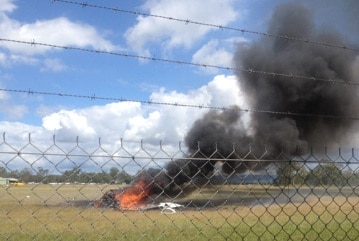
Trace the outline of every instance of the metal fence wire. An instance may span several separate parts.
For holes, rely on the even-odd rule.
[[[8,140],[4,135],[0,145],[0,240],[359,240],[359,172],[358,149],[341,149],[313,148],[303,155],[287,155],[284,151],[273,156],[268,155],[268,150],[264,149],[258,156],[249,145],[247,152],[237,153],[235,146],[230,153],[222,153],[215,142],[211,155],[200,148],[190,155],[180,144],[176,146],[117,140],[107,144],[101,141],[72,141],[51,139],[46,141],[27,138],[20,140]]]

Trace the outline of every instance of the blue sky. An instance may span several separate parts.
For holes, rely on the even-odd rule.
[[[48,48],[42,46],[0,41],[0,85],[1,89],[30,90],[35,91],[138,100],[149,100],[161,102],[213,106],[246,105],[244,95],[239,88],[233,71],[153,61],[82,51]],[[259,36],[247,33],[215,28],[152,17],[107,10],[60,1],[44,0],[0,0],[0,26],[1,38],[19,41],[26,41],[92,50],[100,50],[111,52],[197,63],[233,67],[232,58],[238,44],[246,44],[256,40]],[[109,101],[0,91],[0,131],[21,138],[28,132],[40,138],[54,134],[65,140],[80,136],[85,139],[95,139],[100,137],[113,140],[123,137],[128,140],[139,140],[176,142],[182,140],[194,121],[205,113],[202,109],[167,106],[148,105],[137,102]],[[194,0],[185,0],[99,1],[89,0],[85,3],[108,7],[206,23],[262,32],[266,32],[267,22],[276,5],[290,1],[281,0]],[[319,24],[341,25],[336,17],[345,15],[335,10],[338,4],[326,4],[322,1],[302,1],[311,5],[317,14],[316,18]],[[354,31],[349,23],[342,31]]]

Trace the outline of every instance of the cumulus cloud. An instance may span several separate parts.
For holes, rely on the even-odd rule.
[[[14,19],[10,18],[8,14],[15,10],[16,6],[12,0],[5,0],[0,2],[0,31],[3,37],[1,38],[22,41],[30,41],[63,46],[90,47],[100,50],[111,51],[118,48],[105,38],[98,30],[88,24],[72,21],[65,17],[60,17],[52,19],[42,20],[38,20],[32,23],[21,22]],[[48,47],[34,45],[30,47],[26,44],[22,44],[0,41],[0,47],[5,48],[12,53],[30,56],[37,54],[42,54],[52,49]]]
[[[42,55],[51,51],[57,50],[55,48],[38,45],[35,43],[42,43],[67,47],[92,48],[98,50],[113,51],[119,48],[104,37],[105,36],[94,27],[85,23],[75,22],[65,17],[61,17],[49,19],[38,20],[34,22],[24,22],[11,18],[11,13],[17,9],[15,0],[4,0],[0,2],[0,30],[2,38],[19,41],[34,42],[35,44],[31,45],[4,41],[0,41],[0,66],[9,67],[16,65],[24,65],[39,66],[41,71],[51,71],[58,72],[66,70],[68,66],[59,59],[46,57],[43,59]]]
[[[99,155],[123,151],[121,137],[127,152],[122,154],[126,156],[130,153],[137,153],[139,149],[139,143],[142,139],[147,153],[159,155],[158,146],[161,140],[165,152],[172,154],[178,153],[178,143],[183,140],[193,123],[208,110],[204,108],[184,107],[168,105],[149,105],[136,102],[115,102],[104,105],[100,105],[77,109],[62,109],[45,115],[42,120],[42,126],[32,126],[17,122],[8,122],[0,121],[0,131],[7,132],[7,141],[12,147],[20,149],[29,142],[29,133],[31,133],[31,139],[38,149],[63,154],[69,152],[74,153],[81,152],[83,147],[89,154],[95,151]],[[207,84],[197,89],[184,93],[173,91],[167,91],[163,88],[152,93],[151,98],[153,102],[175,103],[202,106],[225,107],[235,104],[241,106],[245,105],[235,76],[229,76],[219,75]],[[144,159],[126,165],[127,170],[135,173],[138,168],[148,165]],[[66,168],[82,162],[74,157]],[[105,165],[106,159],[100,158],[96,160],[96,165]],[[76,148],[75,140],[78,136],[81,148]],[[93,144],[101,137],[101,148]],[[36,164],[45,166],[50,164],[35,160]],[[52,160],[52,163],[63,163],[63,157],[58,160]],[[161,166],[161,161],[155,163]],[[183,151],[187,150],[183,144]],[[30,156],[29,163],[33,161]],[[52,141],[53,135],[56,140]]]
[[[95,134],[95,130],[88,124],[87,117],[75,110],[69,111],[65,111],[63,110],[59,112],[51,114],[43,119],[43,125],[45,129],[64,132],[62,134],[69,135],[67,134],[76,135],[83,135],[85,138],[93,136]]]
[[[38,126],[29,125],[24,123],[18,122],[13,122],[1,121],[0,124],[0,130],[1,134],[5,134],[10,137],[14,139],[19,141],[25,139],[30,134],[36,133],[40,135],[39,136],[43,137],[43,128],[42,128]]]
[[[23,23],[4,17],[0,25],[0,29],[3,38],[26,41],[30,41],[63,46],[69,46],[84,47],[89,46],[95,49],[110,51],[116,49],[116,48],[113,44],[106,40],[101,35],[95,28],[89,25],[81,23],[76,23],[64,17],[60,17],[55,19],[45,20],[39,20],[34,23]],[[34,45],[30,48],[29,45],[5,42],[1,42],[1,46],[5,47],[15,53],[20,53],[28,55],[41,54],[51,49],[51,47],[38,46]]]
[[[6,13],[7,12],[11,12],[16,9],[16,5],[13,2],[13,0],[4,0],[0,1],[0,14]]]
[[[175,91],[167,92],[163,89],[151,95],[151,100],[155,102],[174,103],[178,103],[186,105],[197,106],[227,107],[233,105],[245,106],[244,98],[243,99],[235,77],[231,76],[218,75],[211,81],[207,85],[203,86],[198,89],[190,91],[187,93],[179,93]],[[138,128],[137,127],[138,132],[132,133],[131,139],[137,136],[144,136],[147,138],[152,138],[155,136],[160,136],[164,140],[174,143],[183,140],[192,124],[207,111],[205,108],[183,107],[164,106],[160,109],[159,116],[156,116],[156,124],[157,128],[153,128],[147,132]]]
[[[155,43],[161,43],[163,50],[169,50],[176,47],[182,47],[189,48],[199,39],[214,29],[203,25],[187,24],[181,22],[158,18],[139,16],[137,19],[137,24],[126,31],[125,36],[130,47],[135,51],[144,55],[150,55],[150,49],[149,45]],[[197,1],[185,0],[181,1],[171,0],[148,0],[143,6],[143,10],[150,13],[148,14],[164,16],[206,23],[210,23],[225,26],[234,21],[238,17],[238,13],[234,8],[234,0],[227,0],[219,1],[215,0]],[[219,18],[219,13],[221,17]]]
[[[63,139],[73,140],[74,136],[80,136],[83,138],[96,138],[100,137],[111,141],[123,138],[130,141],[137,141],[144,140],[150,143],[157,143],[161,140],[170,143],[176,143],[183,140],[188,130],[196,119],[203,115],[206,110],[200,108],[182,107],[178,107],[163,105],[146,105],[136,102],[117,102],[101,106],[94,106],[82,109],[70,110],[62,110],[48,115],[43,118],[43,128],[52,132]],[[239,88],[236,80],[234,76],[227,76],[221,75],[216,77],[206,85],[198,89],[185,93],[181,93],[174,91],[168,91],[161,89],[156,92],[152,93],[151,98],[152,102],[173,103],[203,106],[208,106],[225,107],[233,104],[244,106],[244,101],[241,97]]]
[[[241,42],[246,42],[247,40],[243,38],[237,37],[239,38],[233,38],[221,40],[219,39],[213,39],[201,47],[192,57],[192,63],[199,63],[209,65],[219,66],[226,67],[233,67],[233,60],[234,46]],[[202,71],[213,74],[218,73],[219,70],[214,68],[202,68]]]

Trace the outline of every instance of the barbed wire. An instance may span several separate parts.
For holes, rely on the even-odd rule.
[[[220,110],[235,111],[266,114],[286,116],[297,116],[309,118],[315,118],[336,119],[355,120],[355,121],[359,120],[359,117],[351,116],[346,116],[326,115],[322,114],[300,113],[292,112],[288,111],[286,112],[280,111],[266,110],[262,110],[246,108],[240,108],[237,106],[233,107],[217,106],[210,106],[202,104],[191,104],[164,102],[148,100],[139,100],[123,98],[107,97],[102,97],[95,94],[91,95],[84,95],[64,93],[47,92],[43,91],[39,91],[28,89],[29,90],[12,89],[0,88],[0,91],[6,92],[21,93],[32,95],[36,94],[41,95],[45,95],[63,97],[81,98],[93,100],[104,100],[109,101],[128,102],[139,103],[149,105],[155,105],[170,106],[179,107],[192,108],[212,110]]]
[[[70,46],[63,46],[55,44],[36,42],[34,39],[30,41],[10,39],[4,38],[0,38],[0,42],[7,42],[21,44],[26,44],[34,47],[38,46],[68,50],[71,50],[87,52],[101,54],[106,54],[116,56],[146,60],[151,61],[155,61],[168,63],[182,65],[186,65],[204,68],[212,68],[216,69],[229,70],[254,74],[267,75],[272,77],[276,77],[293,78],[314,81],[319,81],[328,83],[333,84],[341,84],[355,86],[359,86],[359,82],[337,80],[335,79],[331,79],[319,78],[312,76],[297,75],[290,73],[267,72],[267,71],[258,70],[251,68],[237,67],[233,67],[216,65],[200,63],[191,62],[179,60],[162,58],[145,56],[126,53],[116,52],[97,49],[92,49]]]
[[[80,2],[68,0],[52,0],[52,3],[59,2],[77,5],[84,7],[89,7],[106,10],[114,11],[119,12],[141,16],[153,17],[167,20],[181,22],[187,24],[191,24],[221,29],[235,31],[239,32],[243,34],[245,33],[259,35],[272,38],[284,39],[285,40],[301,42],[308,44],[319,45],[327,47],[338,48],[342,49],[355,51],[359,52],[359,48],[351,46],[335,44],[333,43],[316,41],[285,35],[276,34],[257,31],[225,26],[221,25],[201,22],[188,19],[184,19],[167,16],[165,16],[154,14],[145,13],[136,11],[123,9],[116,7],[111,7],[100,5],[93,4],[85,2]]]

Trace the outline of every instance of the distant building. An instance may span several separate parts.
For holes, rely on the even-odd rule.
[[[0,177],[0,185],[10,185],[19,183],[22,182],[18,180],[20,179],[12,178],[6,178]]]

